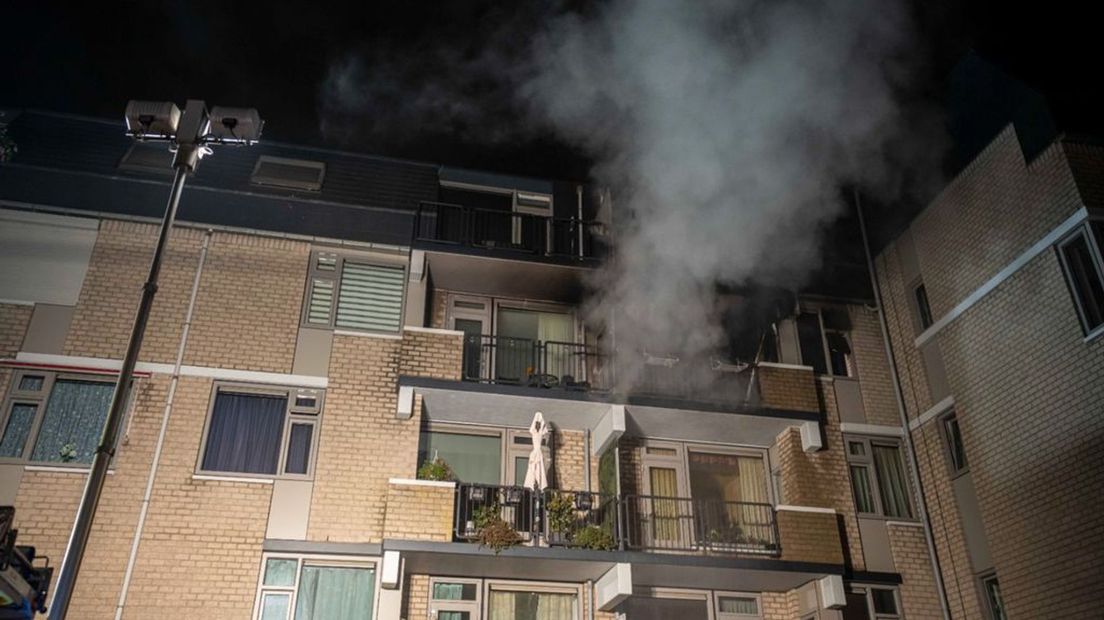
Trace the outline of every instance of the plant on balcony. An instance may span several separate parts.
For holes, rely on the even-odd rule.
[[[501,516],[500,509],[496,504],[479,508],[473,513],[473,519],[476,530],[476,540],[480,546],[487,547],[493,550],[496,555],[505,549],[518,545],[523,541],[520,534],[508,523]]]
[[[558,493],[551,493],[546,505],[546,512],[549,528],[549,544],[565,544],[573,532],[576,526],[576,517],[574,503],[570,494]]]
[[[442,459],[438,457],[430,461],[426,461],[419,469],[417,473],[417,478],[422,480],[441,481],[451,481],[455,480],[454,473],[449,465]]]
[[[707,541],[712,544],[744,544],[754,542],[743,530],[739,525],[733,524],[726,526],[710,529],[706,537]]]
[[[587,525],[574,533],[572,540],[575,546],[588,549],[601,550],[615,550],[616,544],[610,532],[603,528],[597,525]]]

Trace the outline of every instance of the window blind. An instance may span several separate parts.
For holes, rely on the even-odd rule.
[[[402,267],[376,265],[345,261],[342,268],[335,319],[335,327],[363,330],[397,332],[401,322],[404,271]]]

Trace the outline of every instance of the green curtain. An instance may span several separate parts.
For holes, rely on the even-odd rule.
[[[299,590],[295,608],[295,620],[371,620],[372,612],[374,577],[374,570],[366,568],[305,566],[301,571]]]
[[[886,516],[895,517],[911,518],[912,514],[907,485],[900,457],[900,450],[895,446],[886,446],[872,445],[872,454],[879,485],[880,496]]]

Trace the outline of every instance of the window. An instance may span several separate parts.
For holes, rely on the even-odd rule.
[[[297,478],[308,478],[312,475],[313,458],[317,445],[321,393],[317,390],[272,389],[243,385],[216,385],[205,432],[199,470],[206,473],[243,474]]]
[[[263,561],[261,582],[255,607],[254,617],[260,620],[371,620],[374,605],[375,569],[373,563],[309,558],[268,556]]]
[[[716,593],[716,620],[747,620],[761,618],[759,599],[759,595],[748,593]]]
[[[251,176],[252,184],[308,191],[320,191],[325,174],[325,164],[322,162],[293,159],[265,155],[259,157]]]
[[[481,597],[481,585],[478,580],[444,579],[432,578],[430,584],[429,617],[438,620],[476,620],[480,617]]]
[[[500,484],[502,479],[501,446],[501,436],[497,434],[474,434],[455,432],[431,431],[422,431],[420,439],[418,461],[419,465],[440,458],[448,464],[457,479],[461,482],[495,485]]]
[[[1083,330],[1087,334],[1092,334],[1104,325],[1104,268],[1101,261],[1100,241],[1104,234],[1104,221],[1092,221],[1089,225],[1082,227],[1059,243],[1058,252]]]
[[[917,317],[920,324],[921,330],[925,330],[933,324],[933,319],[924,284],[921,283],[914,288],[914,298],[916,305]]]
[[[906,477],[906,471],[902,461],[900,445],[892,440],[857,438],[848,438],[848,459],[852,488],[858,512],[894,518],[913,518],[909,488]]]
[[[843,610],[843,620],[898,620],[903,618],[900,608],[899,596],[896,588],[869,586],[852,586],[846,597],[846,605]]]
[[[1005,620],[1006,618],[1004,603],[1001,594],[999,582],[995,574],[990,574],[982,577],[981,581],[984,595],[992,620]]]
[[[803,312],[796,318],[799,346],[803,364],[813,367],[815,373],[847,377],[854,375],[854,365],[850,340],[850,320],[844,309],[826,308],[818,311]]]
[[[87,465],[91,463],[99,443],[115,388],[115,380],[100,377],[73,375],[34,371],[20,371],[15,374],[10,392],[1,415],[3,433],[0,437],[0,459],[14,459],[42,463]]]
[[[577,590],[566,591],[561,589],[540,587],[528,587],[522,589],[512,584],[492,584],[489,589],[488,598],[488,618],[495,620],[502,618],[512,620],[542,620],[546,619],[565,620],[573,620],[579,618],[578,605],[579,596]]]
[[[968,467],[965,451],[956,414],[952,413],[942,419],[942,426],[944,438],[947,447],[950,465],[953,473],[957,474],[965,471]]]
[[[405,274],[404,266],[397,264],[381,264],[328,252],[315,252],[312,259],[302,325],[309,327],[331,328],[384,333],[397,333],[401,327]]]

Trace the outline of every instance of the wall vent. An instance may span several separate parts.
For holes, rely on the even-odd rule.
[[[153,172],[167,174],[173,174],[172,165],[174,154],[170,152],[168,144],[161,142],[134,142],[120,161],[119,169],[146,172]]]
[[[321,162],[284,158],[266,155],[259,158],[251,176],[251,183],[259,185],[309,191],[320,191],[325,174],[325,164]]]

